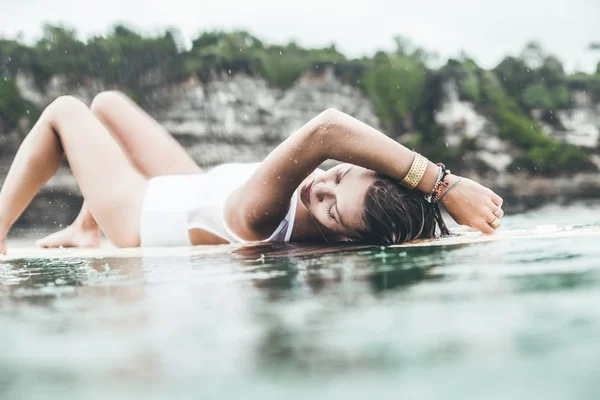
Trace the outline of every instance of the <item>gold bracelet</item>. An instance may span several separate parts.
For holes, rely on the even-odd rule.
[[[405,177],[400,183],[402,185],[410,189],[414,189],[420,182],[424,175],[428,165],[428,159],[418,153],[415,153],[415,157],[408,173]]]

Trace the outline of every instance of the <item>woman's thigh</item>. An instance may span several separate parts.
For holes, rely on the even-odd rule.
[[[141,209],[146,187],[146,180],[132,166],[122,150],[110,133],[92,113],[85,104],[72,97],[63,97],[56,100],[52,107],[53,128],[57,133],[71,168],[90,211],[100,227],[111,241],[118,247],[134,247],[140,244],[139,226]]]
[[[201,169],[178,142],[155,120],[130,99],[120,92],[110,91],[98,94],[92,103],[91,110],[115,137],[134,166],[147,178],[164,175],[177,174],[187,174],[202,173]]]

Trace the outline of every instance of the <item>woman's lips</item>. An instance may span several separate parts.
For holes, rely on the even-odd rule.
[[[311,203],[311,199],[310,198],[312,185],[314,184],[314,178],[310,183],[305,186],[304,193],[306,199],[309,204]]]

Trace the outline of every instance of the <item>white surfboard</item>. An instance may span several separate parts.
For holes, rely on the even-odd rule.
[[[573,227],[569,226],[561,228],[555,225],[545,225],[529,230],[501,230],[491,235],[486,235],[479,232],[462,230],[452,236],[435,239],[419,240],[398,245],[394,245],[389,247],[414,247],[437,246],[468,244],[482,243],[506,240],[540,239],[549,238],[571,238],[585,236],[600,236],[600,227]]]
[[[133,248],[119,249],[105,242],[100,248],[88,249],[62,248],[56,249],[42,249],[33,247],[31,242],[20,240],[8,241],[8,255],[0,256],[0,261],[24,258],[50,259],[71,257],[84,258],[100,258],[115,257],[120,258],[143,257],[187,257],[197,255],[225,255],[245,245],[239,244],[185,247],[167,247]],[[558,227],[554,225],[548,225],[529,230],[502,230],[492,235],[486,235],[478,232],[468,231],[460,231],[452,236],[435,239],[419,240],[389,247],[400,247],[404,248],[460,245],[484,243],[507,240],[545,239],[556,238],[568,239],[578,237],[600,236],[600,226],[584,227]]]

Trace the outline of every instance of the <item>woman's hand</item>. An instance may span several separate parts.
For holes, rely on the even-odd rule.
[[[461,178],[451,174],[448,178],[449,185],[447,190],[451,188],[442,199],[441,203],[456,222],[462,225],[466,225],[477,229],[486,234],[493,234],[500,225],[500,220],[504,214],[502,209],[503,199],[491,190],[467,178]]]

